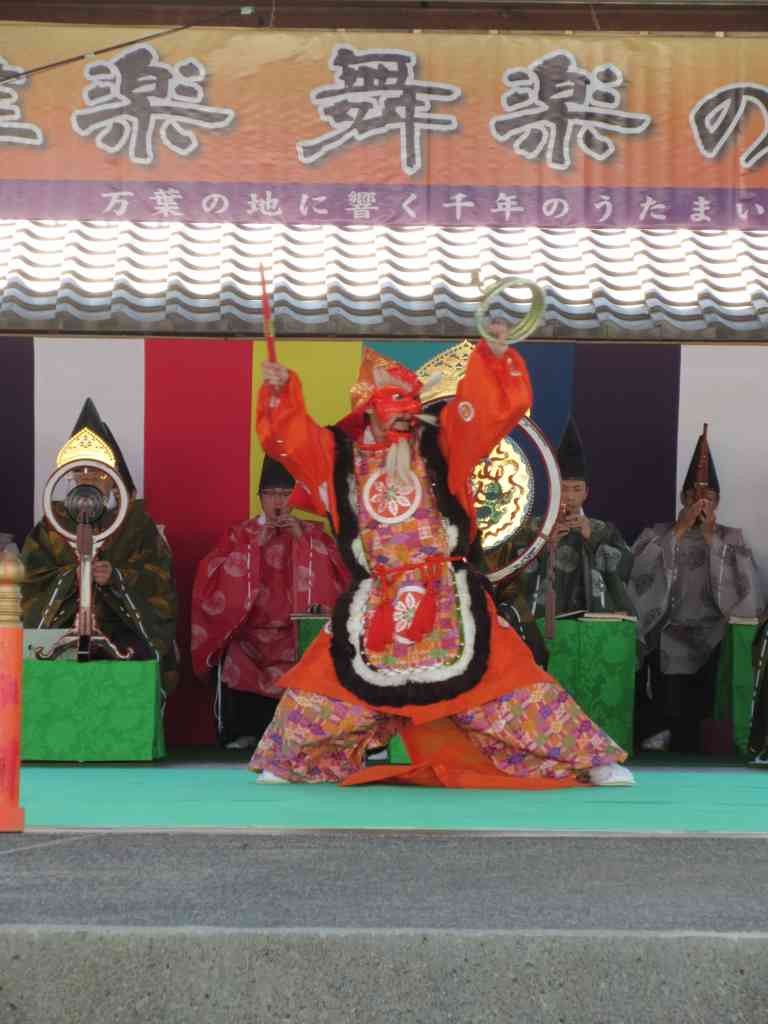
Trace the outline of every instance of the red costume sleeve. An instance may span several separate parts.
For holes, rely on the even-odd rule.
[[[193,667],[196,675],[203,680],[207,679],[210,669],[221,660],[234,635],[256,607],[270,609],[270,593],[264,582],[262,542],[271,532],[264,526],[260,532],[241,524],[230,529],[217,546],[198,566],[193,589],[191,616],[191,643]],[[318,524],[303,522],[301,536],[292,538],[291,549],[292,570],[285,581],[291,580],[290,610],[304,613],[315,603],[329,610],[348,583],[349,577],[333,541]]]
[[[259,545],[252,544],[240,525],[227,531],[214,550],[199,563],[194,580],[191,608],[191,653],[194,672],[201,680],[206,680],[211,669],[220,659],[232,635],[250,613],[257,595],[256,588],[260,573],[261,551]]]
[[[279,392],[265,384],[259,390],[256,420],[256,429],[264,451],[283,465],[307,491],[311,499],[310,510],[330,516],[335,529],[338,529],[338,517],[332,483],[335,449],[333,435],[328,429],[320,427],[307,412],[299,379],[293,371],[289,371],[289,380]]]
[[[469,359],[465,373],[458,386],[455,397],[443,408],[440,417],[440,435],[443,454],[449,464],[448,483],[450,490],[468,513],[473,523],[475,519],[471,483],[474,467],[491,452],[497,443],[513,429],[532,404],[533,398],[530,380],[524,360],[511,345],[501,357],[495,356],[485,340],[478,343]]]

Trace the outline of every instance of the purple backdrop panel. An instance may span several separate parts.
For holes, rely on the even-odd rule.
[[[577,344],[574,371],[573,413],[585,446],[590,478],[589,514],[616,523],[630,544],[645,526],[674,517],[676,507],[676,467],[680,370],[680,345]]]
[[[30,338],[0,337],[0,532],[12,532],[20,548],[33,523],[35,437],[34,408],[34,341]]]

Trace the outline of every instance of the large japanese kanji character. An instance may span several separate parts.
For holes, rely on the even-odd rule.
[[[160,61],[156,50],[146,43],[125,49],[115,60],[92,63],[86,66],[86,75],[91,83],[82,93],[87,108],[72,113],[71,123],[75,132],[84,137],[95,136],[96,146],[111,155],[127,149],[130,161],[139,164],[151,164],[155,157],[155,133],[159,131],[160,141],[177,155],[189,157],[200,145],[194,129],[220,130],[229,127],[234,119],[234,110],[206,105],[203,83],[207,73],[204,66],[193,58],[170,65]]]
[[[502,80],[511,87],[502,98],[503,107],[510,113],[492,118],[490,122],[491,135],[499,142],[512,141],[514,152],[528,159],[543,158],[552,169],[567,170],[572,164],[574,144],[590,158],[604,162],[615,153],[615,144],[606,133],[637,134],[646,130],[652,121],[650,115],[624,112],[620,107],[621,100],[619,90],[624,81],[622,71],[613,64],[601,64],[591,71],[579,67],[574,56],[569,51],[557,50],[531,64],[528,68],[516,67],[507,70]]]
[[[7,144],[41,146],[44,141],[42,130],[36,125],[23,121],[21,109],[17,90],[27,84],[27,78],[21,68],[9,64],[4,58],[0,56],[0,145]]]
[[[425,131],[452,132],[459,125],[455,116],[432,113],[432,103],[454,101],[462,95],[457,86],[418,80],[414,76],[417,57],[413,52],[394,49],[358,51],[341,45],[334,48],[329,64],[335,75],[335,85],[315,88],[309,96],[322,119],[333,129],[316,139],[297,143],[298,157],[303,164],[311,164],[350,142],[358,142],[390,132],[399,132],[401,142],[401,167],[411,176],[421,170],[423,163],[421,134]]]

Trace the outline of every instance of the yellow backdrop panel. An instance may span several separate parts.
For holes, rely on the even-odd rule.
[[[279,338],[276,343],[278,360],[298,374],[302,382],[306,405],[313,418],[321,425],[333,424],[349,411],[349,390],[356,380],[362,353],[362,341],[329,339],[299,340]],[[251,448],[251,515],[256,515],[260,510],[258,487],[263,459],[263,452],[254,430]],[[253,344],[253,359],[252,424],[255,419],[256,398],[261,382],[261,363],[266,357],[266,345],[261,339]]]

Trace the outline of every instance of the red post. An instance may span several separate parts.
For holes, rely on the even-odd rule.
[[[23,638],[20,617],[20,584],[23,579],[24,571],[20,558],[8,551],[0,551],[0,832],[21,832],[24,828],[24,813],[19,803],[21,712],[21,691]]]

